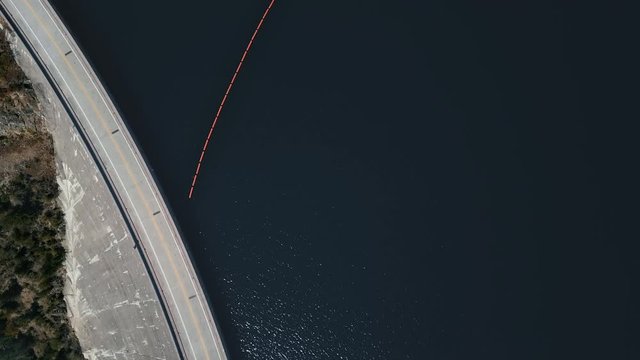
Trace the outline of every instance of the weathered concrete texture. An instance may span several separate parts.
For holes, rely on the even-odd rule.
[[[119,113],[86,59],[62,22],[46,0],[0,0],[5,10],[25,40],[29,50],[34,52],[39,65],[45,68],[52,84],[77,123],[85,141],[106,177],[124,217],[130,224],[151,269],[150,273],[160,290],[159,296],[167,311],[169,324],[174,331],[183,355],[188,359],[223,360],[227,357],[209,305],[178,230],[149,169]],[[91,174],[74,172],[77,177],[86,180]]]
[[[19,63],[33,83],[46,115],[47,126],[51,132],[54,140],[58,173],[58,180],[61,190],[60,200],[64,210],[67,225],[66,244],[68,251],[66,264],[68,276],[65,286],[65,295],[72,325],[75,330],[86,358],[93,359],[179,359],[166,319],[143,262],[105,181],[74,126],[48,82],[22,43],[14,38],[12,43]]]

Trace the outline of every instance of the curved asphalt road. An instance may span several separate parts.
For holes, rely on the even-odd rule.
[[[119,114],[80,50],[48,2],[41,0],[2,0],[4,7],[29,43],[25,44],[35,52],[55,82],[52,86],[57,87],[72,110],[83,132],[103,167],[115,192],[116,201],[120,202],[141,244],[161,293],[162,298],[168,311],[169,321],[175,331],[181,351],[187,359],[225,360],[227,357],[210,309],[182,241],[171,216],[142,157]]]

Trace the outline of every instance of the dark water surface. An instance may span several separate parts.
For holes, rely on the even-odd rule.
[[[53,1],[112,93],[148,159],[177,218],[218,317],[233,359],[640,359],[638,270],[639,240],[638,112],[631,104],[637,101],[637,30],[632,9],[594,7],[578,1],[564,5],[514,4],[508,1],[277,1],[227,104],[208,153],[194,199],[187,201],[187,192],[202,143],[227,83],[267,1]]]

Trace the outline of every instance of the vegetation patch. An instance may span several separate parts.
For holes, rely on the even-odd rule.
[[[64,234],[64,216],[57,202],[59,191],[55,176],[55,163],[51,136],[45,129],[38,102],[31,84],[16,63],[6,36],[6,30],[1,30],[0,38],[0,360],[41,359],[83,359],[79,344],[67,318],[67,310],[63,295],[65,272],[64,266],[65,252],[62,242]]]

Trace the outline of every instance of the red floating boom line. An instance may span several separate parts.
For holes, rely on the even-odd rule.
[[[230,92],[241,69],[247,55],[256,37],[273,5],[276,0],[271,0],[271,1],[261,18],[242,56],[230,82],[219,106],[210,129],[203,146],[200,157],[197,163],[197,165],[190,188],[188,197],[191,199],[200,170],[203,159],[215,127]]]

